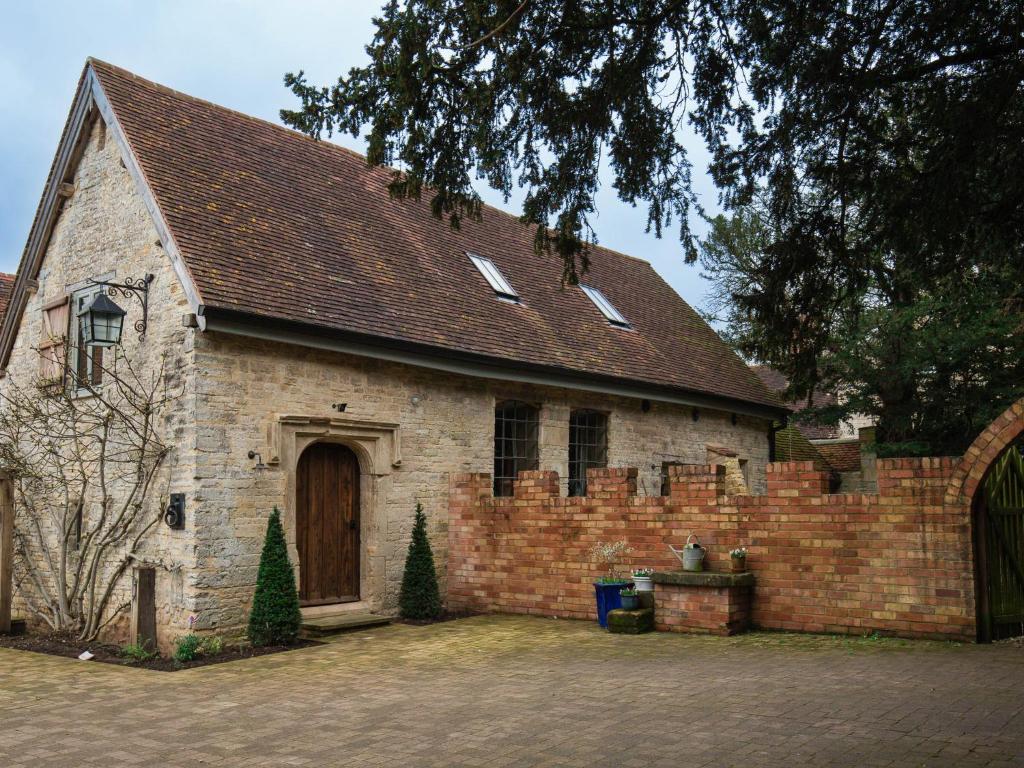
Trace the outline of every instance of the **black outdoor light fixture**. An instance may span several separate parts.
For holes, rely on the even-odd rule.
[[[78,315],[81,342],[85,345],[103,347],[111,347],[120,343],[124,318],[127,312],[109,297],[119,295],[126,298],[134,297],[139,299],[142,307],[142,317],[133,324],[140,341],[145,340],[148,318],[148,292],[150,284],[154,279],[154,275],[148,272],[144,277],[137,280],[128,277],[123,284],[104,281],[91,281],[93,285],[105,286],[106,291],[98,293],[88,305]]]
[[[253,450],[250,450],[247,455],[250,460],[255,459],[257,463],[253,468],[258,471],[267,469],[267,465],[263,463],[260,453]]]

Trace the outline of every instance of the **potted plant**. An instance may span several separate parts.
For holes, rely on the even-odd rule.
[[[601,627],[607,627],[607,612],[621,607],[621,601],[620,590],[629,585],[627,580],[617,574],[616,565],[621,559],[632,551],[627,542],[621,540],[609,543],[597,542],[591,551],[593,558],[604,565],[607,569],[606,575],[601,576],[594,582],[598,619]]]
[[[731,571],[734,573],[741,573],[747,571],[746,563],[747,551],[745,547],[741,547],[730,550],[731,566]]]
[[[637,592],[653,592],[652,574],[654,569],[646,568],[633,569],[632,576],[634,587]]]
[[[621,608],[624,610],[636,610],[639,606],[639,601],[637,589],[633,587],[628,587],[620,589],[619,593],[621,602]]]

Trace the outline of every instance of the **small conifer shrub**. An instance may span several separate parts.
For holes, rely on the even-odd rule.
[[[417,620],[426,620],[440,618],[442,611],[442,607],[432,552],[426,530],[426,520],[421,503],[417,503],[413,530],[404,571],[399,600],[400,614],[402,618]]]
[[[248,639],[255,646],[289,645],[297,639],[301,623],[300,606],[292,567],[289,561],[286,543],[279,511],[275,508],[270,516],[260,562],[254,599],[249,618]]]

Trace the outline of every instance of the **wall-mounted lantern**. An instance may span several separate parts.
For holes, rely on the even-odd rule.
[[[142,307],[142,317],[133,324],[141,342],[145,339],[148,320],[148,292],[150,284],[156,277],[150,273],[138,280],[127,278],[124,283],[115,283],[103,281],[91,281],[93,285],[105,286],[107,290],[97,294],[91,302],[80,312],[78,317],[81,341],[90,346],[110,347],[120,343],[124,317],[128,313],[109,297],[120,295],[126,298],[134,297],[139,299]]]
[[[266,464],[264,464],[260,453],[253,450],[248,451],[248,458],[251,460],[255,459],[257,463],[255,464],[254,469],[258,471],[264,470],[268,468]]]
[[[79,314],[79,338],[83,344],[99,347],[111,347],[120,342],[124,316],[128,313],[103,293],[97,293],[93,299]]]

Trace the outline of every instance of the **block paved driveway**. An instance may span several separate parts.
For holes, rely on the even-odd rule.
[[[173,673],[153,672],[0,649],[0,766],[376,766],[743,766],[1024,766],[1024,648],[838,639],[755,634],[733,639],[697,638],[674,635],[610,636],[588,623],[490,615],[425,627],[395,626],[347,635],[324,646]]]

